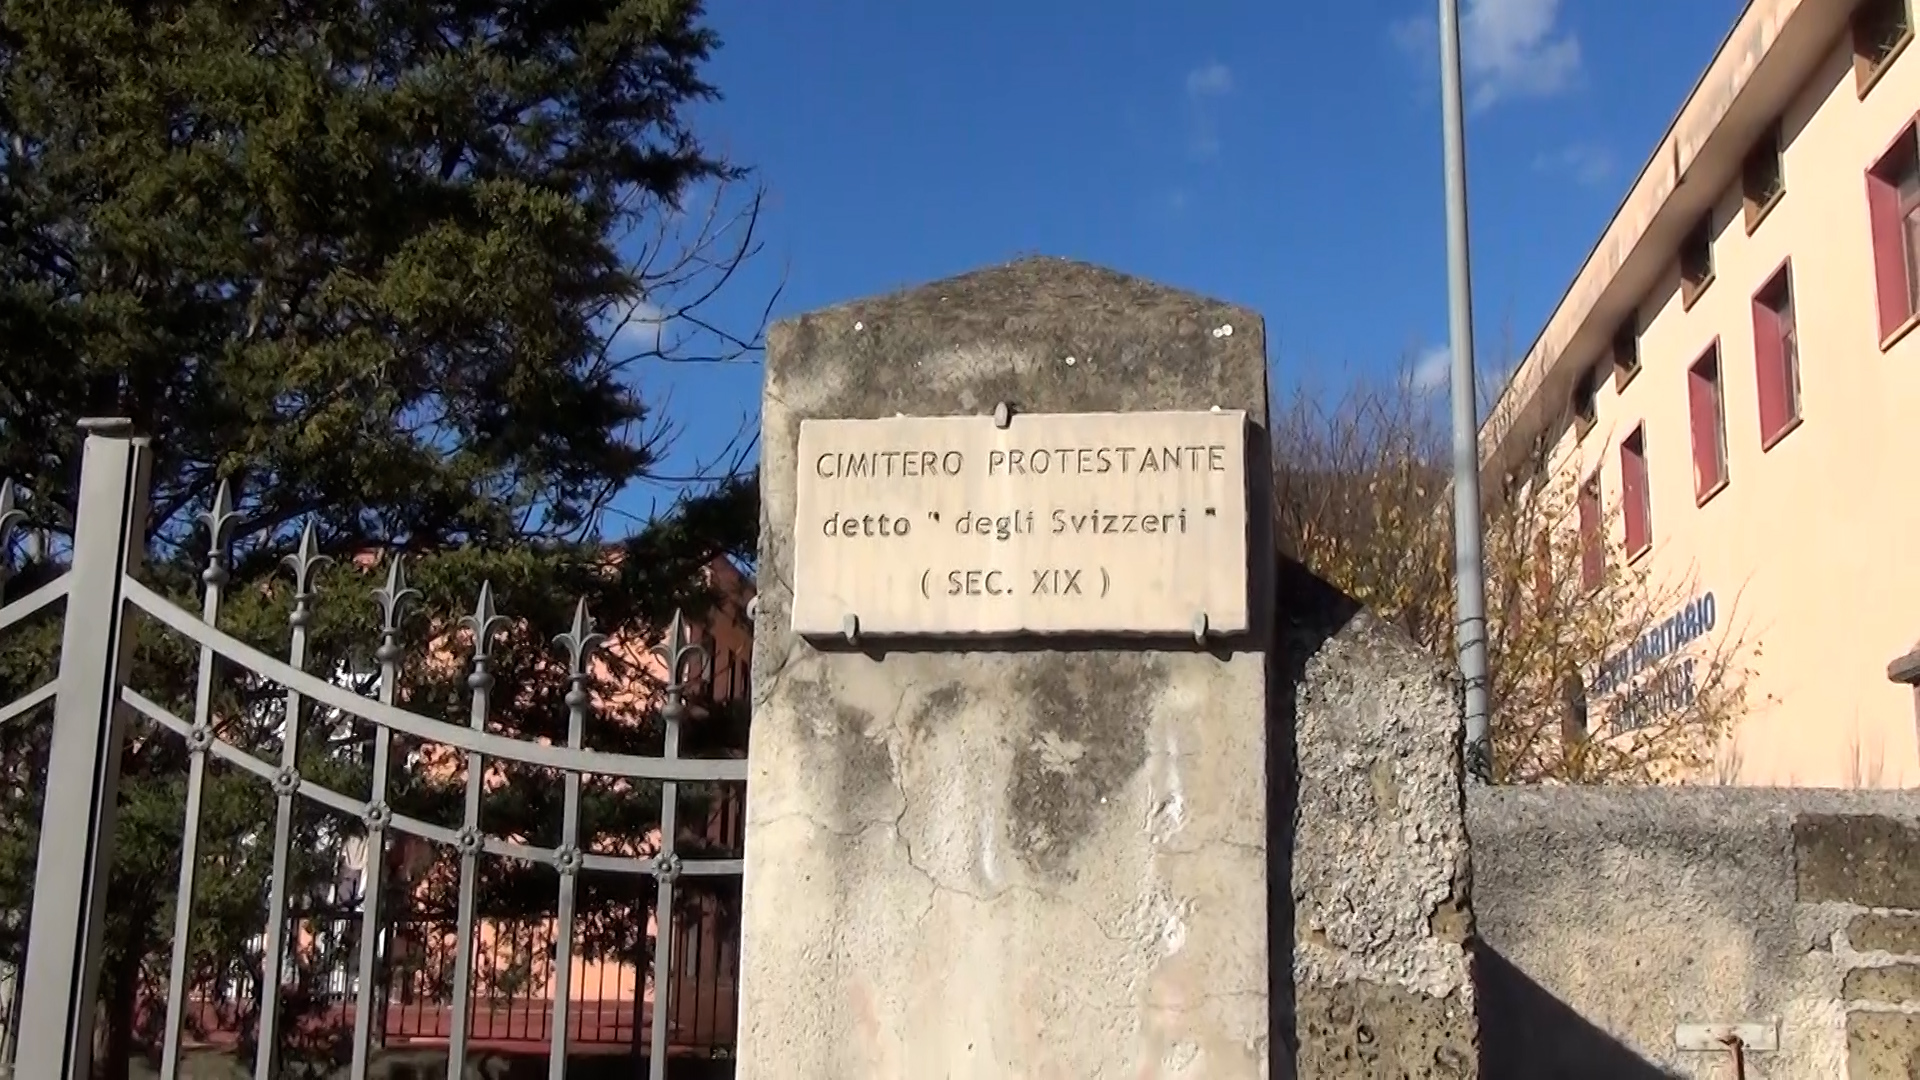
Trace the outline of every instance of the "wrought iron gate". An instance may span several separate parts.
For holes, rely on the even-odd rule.
[[[682,757],[681,736],[691,689],[711,674],[712,657],[677,613],[655,653],[664,672],[659,709],[666,733],[661,756],[593,752],[584,745],[596,651],[603,643],[583,602],[557,643],[568,663],[566,744],[532,742],[489,732],[495,638],[503,623],[488,586],[465,619],[470,706],[464,727],[397,707],[401,612],[420,595],[408,586],[401,559],[389,558],[386,584],[374,593],[381,619],[375,698],[306,671],[316,572],[324,563],[310,523],[288,564],[293,582],[287,658],[272,657],[219,629],[235,517],[224,487],[204,520],[210,534],[201,611],[187,611],[137,579],[147,510],[149,445],[122,421],[88,421],[69,567],[59,576],[0,608],[0,633],[64,600],[58,675],[0,709],[0,726],[52,707],[51,748],[18,1017],[7,1017],[19,1035],[13,1074],[21,1080],[83,1080],[89,1075],[122,746],[133,717],[183,741],[188,752],[181,859],[165,995],[161,1078],[174,1080],[180,1073],[190,977],[189,942],[198,877],[204,791],[210,758],[251,774],[272,791],[271,866],[253,1076],[265,1080],[277,1073],[276,1049],[283,1038],[285,966],[299,929],[290,914],[289,860],[295,800],[310,801],[358,822],[366,855],[351,970],[351,1077],[364,1080],[385,1011],[380,903],[389,847],[405,837],[457,851],[458,887],[447,1076],[457,1080],[466,1070],[475,984],[476,892],[482,856],[548,864],[555,872],[548,1073],[556,1079],[566,1072],[577,888],[581,873],[651,876],[657,892],[651,1023],[645,1039],[652,1080],[664,1077],[669,1051],[676,882],[684,876],[738,877],[739,858],[684,858],[676,849],[679,784],[745,783],[745,760]],[[543,767],[563,773],[561,841],[550,849],[484,833],[480,823],[487,766],[503,762]],[[650,852],[602,855],[582,848],[580,817],[582,775],[660,783],[658,845]],[[388,794],[397,736],[441,747],[465,761],[464,816],[457,829],[394,812]],[[134,618],[144,618],[193,644],[200,656],[193,714],[184,718],[129,686],[127,676]],[[285,689],[278,762],[227,741],[211,704],[218,661]],[[342,792],[300,772],[298,726],[321,709],[371,726],[371,791]],[[20,516],[11,486],[0,489],[0,555]]]

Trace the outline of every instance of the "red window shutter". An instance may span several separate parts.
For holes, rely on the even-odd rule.
[[[1719,459],[1717,385],[1714,380],[1714,364],[1702,363],[1689,370],[1689,413],[1697,498],[1702,498],[1721,482],[1721,463]]]
[[[1605,548],[1601,531],[1602,510],[1597,479],[1582,486],[1578,502],[1582,587],[1591,590],[1599,585],[1604,575]]]
[[[1789,422],[1787,373],[1780,322],[1770,302],[1773,286],[1769,285],[1752,301],[1752,319],[1760,436],[1763,443],[1770,441]]]
[[[1637,553],[1650,543],[1647,471],[1640,431],[1634,434],[1621,444],[1621,457],[1625,538],[1625,547],[1629,553]]]
[[[1898,191],[1894,185],[1871,170],[1866,176],[1867,198],[1878,308],[1879,336],[1884,341],[1913,313],[1909,310],[1906,267]]]

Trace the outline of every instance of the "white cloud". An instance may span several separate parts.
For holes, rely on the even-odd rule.
[[[1430,393],[1447,387],[1450,383],[1451,367],[1451,351],[1447,345],[1436,345],[1424,349],[1416,358],[1409,372],[1408,377],[1412,388],[1421,393]]]
[[[1186,89],[1189,96],[1195,99],[1223,96],[1233,89],[1233,76],[1230,68],[1218,61],[1213,61],[1189,72],[1186,79]]]
[[[1612,152],[1604,146],[1588,142],[1577,142],[1553,152],[1537,155],[1532,165],[1536,171],[1569,175],[1578,182],[1587,186],[1599,186],[1611,179],[1617,163]]]
[[[1215,116],[1214,102],[1232,93],[1234,85],[1233,73],[1227,65],[1218,61],[1211,61],[1188,72],[1185,80],[1189,125],[1189,150],[1196,158],[1209,159],[1216,157],[1221,149],[1221,141]]]
[[[613,323],[611,330],[615,342],[623,349],[642,354],[653,354],[661,351],[666,316],[662,309],[644,300],[635,300]]]
[[[1561,0],[1464,0],[1461,22],[1462,59],[1470,107],[1479,111],[1503,100],[1550,97],[1572,88],[1582,74],[1583,54],[1577,35],[1560,24]],[[1437,40],[1434,20],[1426,15],[1398,20],[1388,28],[1394,45],[1430,63],[1436,62]]]
[[[1557,25],[1561,0],[1469,0],[1463,16],[1463,54],[1469,78],[1480,81],[1473,94],[1476,107],[1486,107],[1501,97],[1548,97],[1569,88],[1580,72],[1583,56],[1577,36]]]

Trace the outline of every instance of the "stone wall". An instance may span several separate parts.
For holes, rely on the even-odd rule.
[[[1920,794],[1719,788],[1623,789],[1476,788],[1469,792],[1485,1076],[1491,1080],[1731,1077],[1727,1052],[1679,1050],[1675,1028],[1690,1024],[1777,1024],[1778,1049],[1749,1052],[1746,1076],[1760,1080],[1905,1080],[1920,1076]]]

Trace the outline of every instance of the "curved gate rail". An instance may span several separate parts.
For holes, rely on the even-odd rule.
[[[217,628],[234,515],[225,485],[203,519],[211,535],[202,611],[194,615],[137,580],[148,497],[148,443],[123,420],[83,421],[87,431],[70,568],[59,578],[0,608],[0,632],[65,598],[59,671],[53,680],[0,708],[0,725],[53,702],[53,728],[46,791],[18,1029],[24,1032],[13,1073],[20,1080],[85,1080],[90,1074],[106,888],[115,822],[120,755],[129,711],[184,739],[190,756],[160,1076],[176,1080],[180,1071],[200,821],[209,754],[270,784],[276,803],[266,938],[254,1080],[275,1076],[290,914],[289,854],[296,797],[361,821],[368,847],[353,1017],[351,1078],[365,1080],[376,1031],[379,904],[386,840],[397,832],[453,848],[459,855],[458,915],[447,1076],[459,1080],[465,1070],[473,987],[478,859],[483,854],[551,865],[557,871],[555,946],[548,1074],[565,1076],[577,878],[581,870],[651,876],[656,880],[658,934],[652,962],[654,999],[648,1043],[651,1080],[663,1080],[668,1052],[675,880],[682,876],[739,876],[740,859],[684,859],[674,850],[679,782],[745,782],[746,761],[681,758],[678,753],[689,688],[710,673],[711,657],[676,612],[663,643],[654,650],[667,673],[661,705],[666,741],[660,758],[590,751],[583,747],[591,654],[604,642],[581,601],[569,630],[554,639],[568,659],[568,740],[562,747],[488,733],[493,636],[507,621],[495,611],[490,585],[461,624],[472,633],[469,723],[463,727],[414,714],[393,704],[400,658],[398,628],[405,605],[419,598],[394,557],[385,586],[374,593],[381,612],[379,695],[372,699],[304,671],[315,573],[324,563],[310,523],[287,563],[295,580],[288,659],[272,657]],[[485,762],[523,763],[564,772],[562,842],[551,849],[486,835],[479,828]],[[580,848],[581,777],[585,774],[661,782],[660,849],[651,857],[595,854]],[[463,825],[456,830],[395,813],[386,801],[395,734],[453,748],[467,757]],[[303,701],[374,726],[371,791],[364,798],[303,781],[296,758]],[[222,658],[286,689],[286,708],[278,766],[215,736],[212,706],[216,658]],[[184,719],[123,683],[133,636],[125,627],[135,609],[199,646],[194,716]],[[22,518],[10,484],[0,488],[0,553]]]

